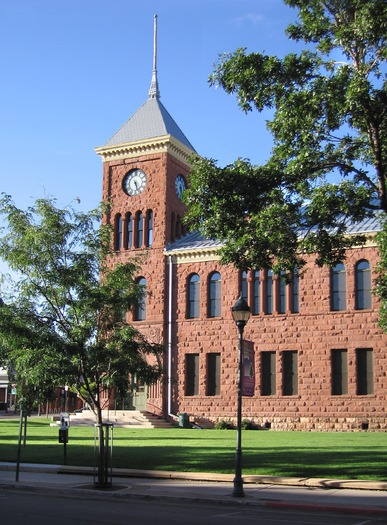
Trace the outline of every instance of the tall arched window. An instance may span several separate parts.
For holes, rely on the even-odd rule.
[[[126,214],[125,223],[126,230],[125,241],[125,249],[131,248],[133,244],[133,221],[131,212]]]
[[[145,243],[147,247],[151,247],[153,243],[153,213],[152,209],[147,211],[146,220],[146,243]]]
[[[286,282],[285,278],[286,274],[285,271],[281,271],[278,275],[277,286],[277,296],[278,300],[277,309],[278,313],[285,313],[286,309]]]
[[[241,291],[243,299],[248,303],[249,303],[248,292],[248,288],[247,273],[246,271],[242,271],[241,274]]]
[[[139,277],[136,281],[137,284],[140,285],[142,293],[137,302],[134,309],[134,320],[137,321],[141,321],[146,319],[146,290],[147,282],[145,278],[143,277]]]
[[[221,315],[221,276],[219,272],[215,272],[211,274],[209,284],[209,292],[208,315],[210,317],[217,317]]]
[[[372,305],[371,301],[372,297],[371,284],[371,271],[369,262],[366,260],[360,260],[356,265],[355,285],[356,287],[356,309],[360,310],[365,309],[370,309]]]
[[[119,213],[115,218],[114,239],[114,248],[116,251],[121,250],[122,246],[122,217]]]
[[[272,314],[273,312],[273,274],[272,270],[267,270],[266,274],[265,289],[265,313],[268,314]]]
[[[188,312],[187,318],[198,318],[200,315],[200,278],[198,274],[192,274],[188,280]]]
[[[261,271],[257,270],[253,272],[253,298],[252,311],[253,315],[256,315],[260,313],[260,303],[261,291],[260,272]]]
[[[290,304],[291,312],[294,313],[298,313],[299,311],[299,273],[298,269],[294,269],[292,277],[292,281],[290,285],[291,289],[290,300],[291,306]]]
[[[135,246],[136,248],[140,248],[142,246],[143,242],[143,215],[141,211],[136,212],[136,218],[135,239]]]
[[[339,263],[331,268],[331,310],[335,311],[346,310],[346,269],[344,263]]]

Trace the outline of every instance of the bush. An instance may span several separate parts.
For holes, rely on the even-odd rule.
[[[235,428],[233,423],[230,421],[224,420],[220,420],[215,424],[214,429],[219,430],[226,430],[231,429],[231,430]]]

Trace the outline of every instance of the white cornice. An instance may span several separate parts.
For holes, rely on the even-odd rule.
[[[168,153],[183,163],[188,164],[189,158],[195,153],[193,151],[171,135],[163,135],[165,136],[156,137],[139,141],[115,145],[103,146],[95,148],[96,153],[100,156],[104,162],[119,160],[158,153]]]

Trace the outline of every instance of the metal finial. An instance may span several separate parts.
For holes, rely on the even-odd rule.
[[[150,89],[148,94],[149,98],[159,98],[160,94],[158,86],[157,73],[157,15],[154,15],[154,43],[153,64],[152,77]]]

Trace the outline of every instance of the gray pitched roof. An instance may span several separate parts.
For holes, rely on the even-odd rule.
[[[221,241],[214,239],[208,239],[198,232],[191,232],[167,246],[165,251],[168,252],[178,251],[178,252],[195,250],[221,248],[223,244]],[[382,222],[381,220],[383,212],[376,210],[373,216],[356,223],[349,223],[347,229],[347,233],[352,235],[359,234],[368,234],[380,232],[382,229]]]
[[[193,151],[195,151],[192,145],[158,98],[158,96],[147,100],[126,122],[107,142],[104,146],[114,146],[158,137],[167,135],[171,135]]]

